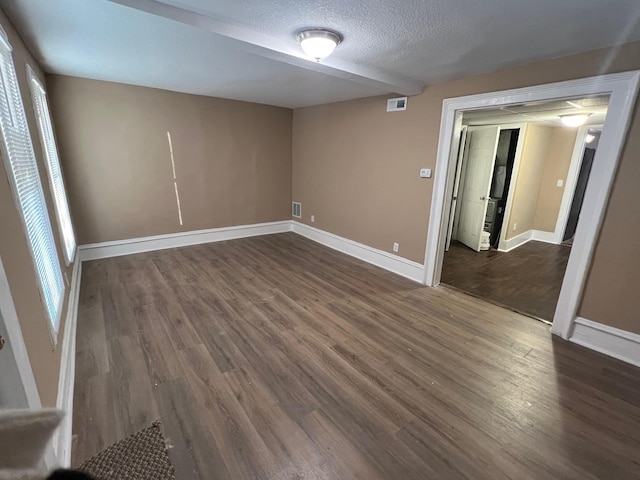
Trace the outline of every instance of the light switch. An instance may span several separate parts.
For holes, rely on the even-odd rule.
[[[557,182],[557,187],[562,187],[563,185],[563,179],[558,179]]]
[[[432,172],[432,170],[428,168],[424,168],[420,170],[420,177],[423,178],[431,178]]]

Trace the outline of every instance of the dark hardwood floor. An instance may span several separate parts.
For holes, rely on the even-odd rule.
[[[447,288],[427,288],[289,233],[88,262],[84,263],[77,337],[77,367],[73,429],[76,436],[73,457],[76,465],[116,441],[158,419],[163,421],[178,479],[236,480],[351,479],[637,479],[640,471],[640,369],[552,337],[547,325]]]
[[[556,245],[535,241],[531,241],[509,252],[499,252],[495,250],[476,252],[461,243],[453,241],[449,250],[445,253],[441,278],[441,282],[471,294],[522,313],[552,322],[571,248],[564,245]]]

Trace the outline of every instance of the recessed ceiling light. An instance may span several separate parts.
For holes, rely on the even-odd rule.
[[[337,46],[341,43],[343,39],[342,35],[337,32],[326,29],[318,28],[304,30],[297,34],[297,39],[306,55],[317,62],[329,56]]]
[[[577,114],[575,115],[564,115],[560,117],[563,125],[570,127],[578,127],[584,124],[589,119],[589,114]]]

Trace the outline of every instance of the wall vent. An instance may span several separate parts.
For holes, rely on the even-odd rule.
[[[292,202],[292,216],[296,218],[301,218],[301,209],[302,207],[300,202]]]
[[[403,111],[407,109],[407,103],[408,97],[401,97],[397,98],[387,99],[387,112],[399,111]]]

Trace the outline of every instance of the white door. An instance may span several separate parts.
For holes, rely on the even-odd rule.
[[[2,262],[0,258],[0,334],[5,342],[0,352],[0,409],[35,409],[40,408],[40,401],[25,345]]]
[[[493,171],[499,136],[499,126],[469,129],[467,136],[468,150],[465,171],[464,189],[460,203],[460,215],[457,238],[461,242],[476,251],[480,251],[480,247]]]
[[[456,162],[456,168],[454,181],[453,194],[447,232],[445,251],[449,250],[451,241],[453,236],[453,229],[456,217],[457,206],[457,202],[460,188],[462,168],[463,166],[463,158],[465,155],[467,150],[466,146],[467,126],[462,126],[458,154]]]

